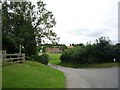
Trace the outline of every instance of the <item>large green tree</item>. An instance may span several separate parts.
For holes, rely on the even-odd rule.
[[[35,54],[36,52],[36,45],[38,45],[44,42],[46,38],[52,42],[53,43],[54,43],[58,40],[57,36],[52,30],[56,23],[55,19],[52,13],[53,12],[48,11],[45,6],[47,5],[41,0],[38,3],[37,1],[37,5],[34,5],[30,2],[3,2],[2,5],[2,30],[3,40],[2,38],[3,44],[3,49],[5,49],[10,53],[14,53],[19,51],[19,47],[21,44],[23,48],[24,47],[23,51],[29,56]]]

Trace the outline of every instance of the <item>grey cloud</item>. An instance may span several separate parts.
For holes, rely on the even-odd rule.
[[[89,33],[88,36],[93,37],[97,37],[102,35],[102,32],[95,32],[93,33]]]
[[[75,29],[67,31],[66,33],[73,35],[87,35],[88,32],[90,32],[89,29],[85,28],[81,29]]]
[[[85,28],[86,29],[79,29],[71,30],[68,32],[66,33],[73,35],[79,35],[80,37],[80,35],[84,36],[93,37],[104,36],[106,32],[110,31],[107,29],[98,29],[94,30]]]

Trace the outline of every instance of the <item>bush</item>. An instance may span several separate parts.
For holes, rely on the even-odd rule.
[[[40,62],[46,65],[47,65],[49,60],[49,56],[47,54],[44,54],[40,55]]]
[[[110,40],[103,37],[102,37],[100,38],[95,42],[97,43],[91,44],[87,44],[86,46],[82,47],[80,47],[80,46],[69,49],[68,49],[64,52],[63,53],[60,58],[62,62],[76,63],[85,64],[89,64],[100,63],[104,63],[113,62],[113,58],[116,58],[116,61],[119,61],[120,53],[119,54],[120,49],[120,45],[116,45],[114,48],[112,44],[111,46]]]
[[[69,62],[70,59],[71,61],[71,54],[73,53],[73,49],[69,49],[67,50],[62,54],[60,58],[62,62]]]
[[[43,55],[38,56],[40,55],[35,55],[33,56],[34,60],[43,64],[47,65],[49,60],[49,56],[46,54],[41,54]]]
[[[66,62],[75,63],[81,63],[82,64],[88,62],[88,57],[87,56],[86,49],[82,48],[79,46],[77,47],[73,47],[75,48],[68,49],[64,52],[63,53],[60,58],[62,62]]]

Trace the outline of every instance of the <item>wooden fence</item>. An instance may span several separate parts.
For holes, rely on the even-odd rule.
[[[2,51],[2,61],[5,62],[10,63],[8,64],[19,62],[23,62],[25,59],[25,54],[18,53],[12,54],[7,54],[6,51]]]

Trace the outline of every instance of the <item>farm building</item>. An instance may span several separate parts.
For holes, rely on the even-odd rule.
[[[50,48],[46,48],[46,50],[44,51],[51,53],[62,53],[62,50],[58,47],[54,47]]]

